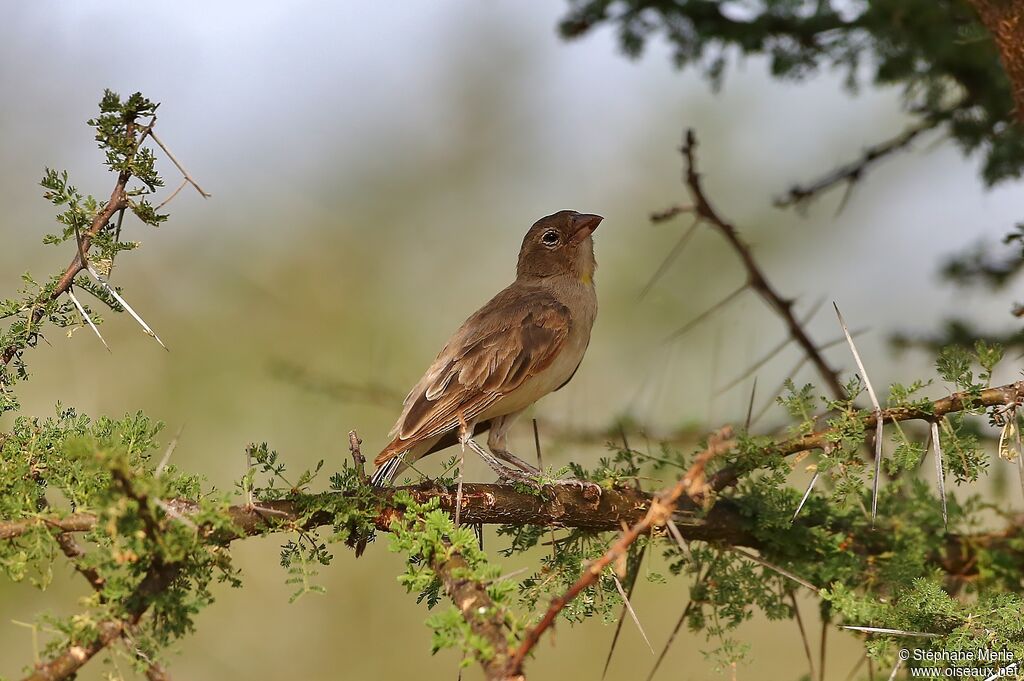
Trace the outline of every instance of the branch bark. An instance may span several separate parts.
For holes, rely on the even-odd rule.
[[[999,53],[1001,62],[1010,84],[1014,107],[1014,114],[1019,124],[1024,122],[1024,3],[1010,0],[968,0],[993,38]]]
[[[696,459],[684,476],[671,488],[659,494],[653,498],[644,517],[629,528],[622,535],[603,556],[590,564],[581,576],[565,593],[554,600],[538,624],[526,631],[523,641],[509,660],[508,680],[523,678],[522,667],[524,660],[538,642],[542,634],[553,625],[555,620],[564,607],[598,579],[606,567],[625,554],[634,542],[653,528],[663,526],[671,519],[678,501],[685,493],[695,498],[705,491],[705,468],[711,459],[731,449],[734,443],[730,439],[733,433],[727,426],[711,437],[708,446]]]

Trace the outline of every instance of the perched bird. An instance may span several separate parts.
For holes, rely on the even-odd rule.
[[[595,263],[592,235],[603,217],[564,210],[540,219],[527,232],[520,250],[515,281],[473,314],[455,332],[405,400],[401,415],[391,433],[392,439],[376,458],[372,484],[379,487],[389,486],[400,471],[427,454],[460,443],[478,453],[502,479],[530,482],[541,472],[507,451],[506,437],[512,421],[537,400],[565,385],[573,377],[585,354],[598,309],[594,281]],[[474,442],[472,436],[489,429],[488,452]]]

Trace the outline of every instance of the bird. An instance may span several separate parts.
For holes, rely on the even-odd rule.
[[[516,418],[542,397],[565,386],[577,372],[588,346],[598,307],[594,278],[596,267],[592,234],[603,220],[600,215],[563,210],[539,219],[527,231],[519,252],[515,280],[470,316],[454,333],[404,400],[402,412],[388,437],[392,438],[375,459],[371,485],[388,488],[400,472],[426,455],[459,443],[475,452],[504,480],[534,484],[542,472],[508,451],[507,432]],[[489,430],[486,452],[472,437]]]

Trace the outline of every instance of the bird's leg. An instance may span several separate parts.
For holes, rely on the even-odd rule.
[[[507,449],[506,442],[507,433],[512,421],[519,413],[515,413],[493,419],[487,442],[488,449],[497,457],[511,464],[524,472],[537,477],[542,476],[542,471],[526,462],[513,454]]]
[[[494,455],[487,451],[471,438],[465,438],[463,444],[479,455],[490,468],[498,475],[501,480],[511,482],[515,482],[537,487],[538,483],[536,477],[525,472],[505,465]]]

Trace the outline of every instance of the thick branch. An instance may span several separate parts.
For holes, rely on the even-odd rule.
[[[1010,83],[1016,118],[1019,123],[1024,123],[1024,3],[1008,0],[969,0],[969,4],[973,6],[986,28],[992,36],[999,52],[1001,63]]]
[[[509,679],[521,678],[523,662],[545,631],[552,626],[559,613],[585,589],[593,584],[607,567],[626,553],[631,545],[642,535],[654,528],[666,525],[672,516],[678,501],[685,493],[694,496],[705,491],[705,468],[712,458],[731,449],[734,443],[730,440],[731,432],[730,428],[724,428],[710,439],[708,446],[696,459],[684,476],[671,488],[653,498],[643,518],[631,526],[608,550],[602,557],[591,563],[577,581],[562,595],[554,599],[542,619],[525,633],[522,643],[509,660]]]
[[[453,550],[447,555],[433,555],[430,564],[432,569],[441,581],[445,591],[469,625],[473,633],[489,643],[493,650],[493,655],[485,657],[479,650],[475,651],[475,656],[485,672],[485,676],[489,681],[506,679],[505,671],[508,663],[508,647],[503,618],[500,610],[491,599],[485,584],[465,577],[465,575],[471,573],[471,568],[461,554]]]

